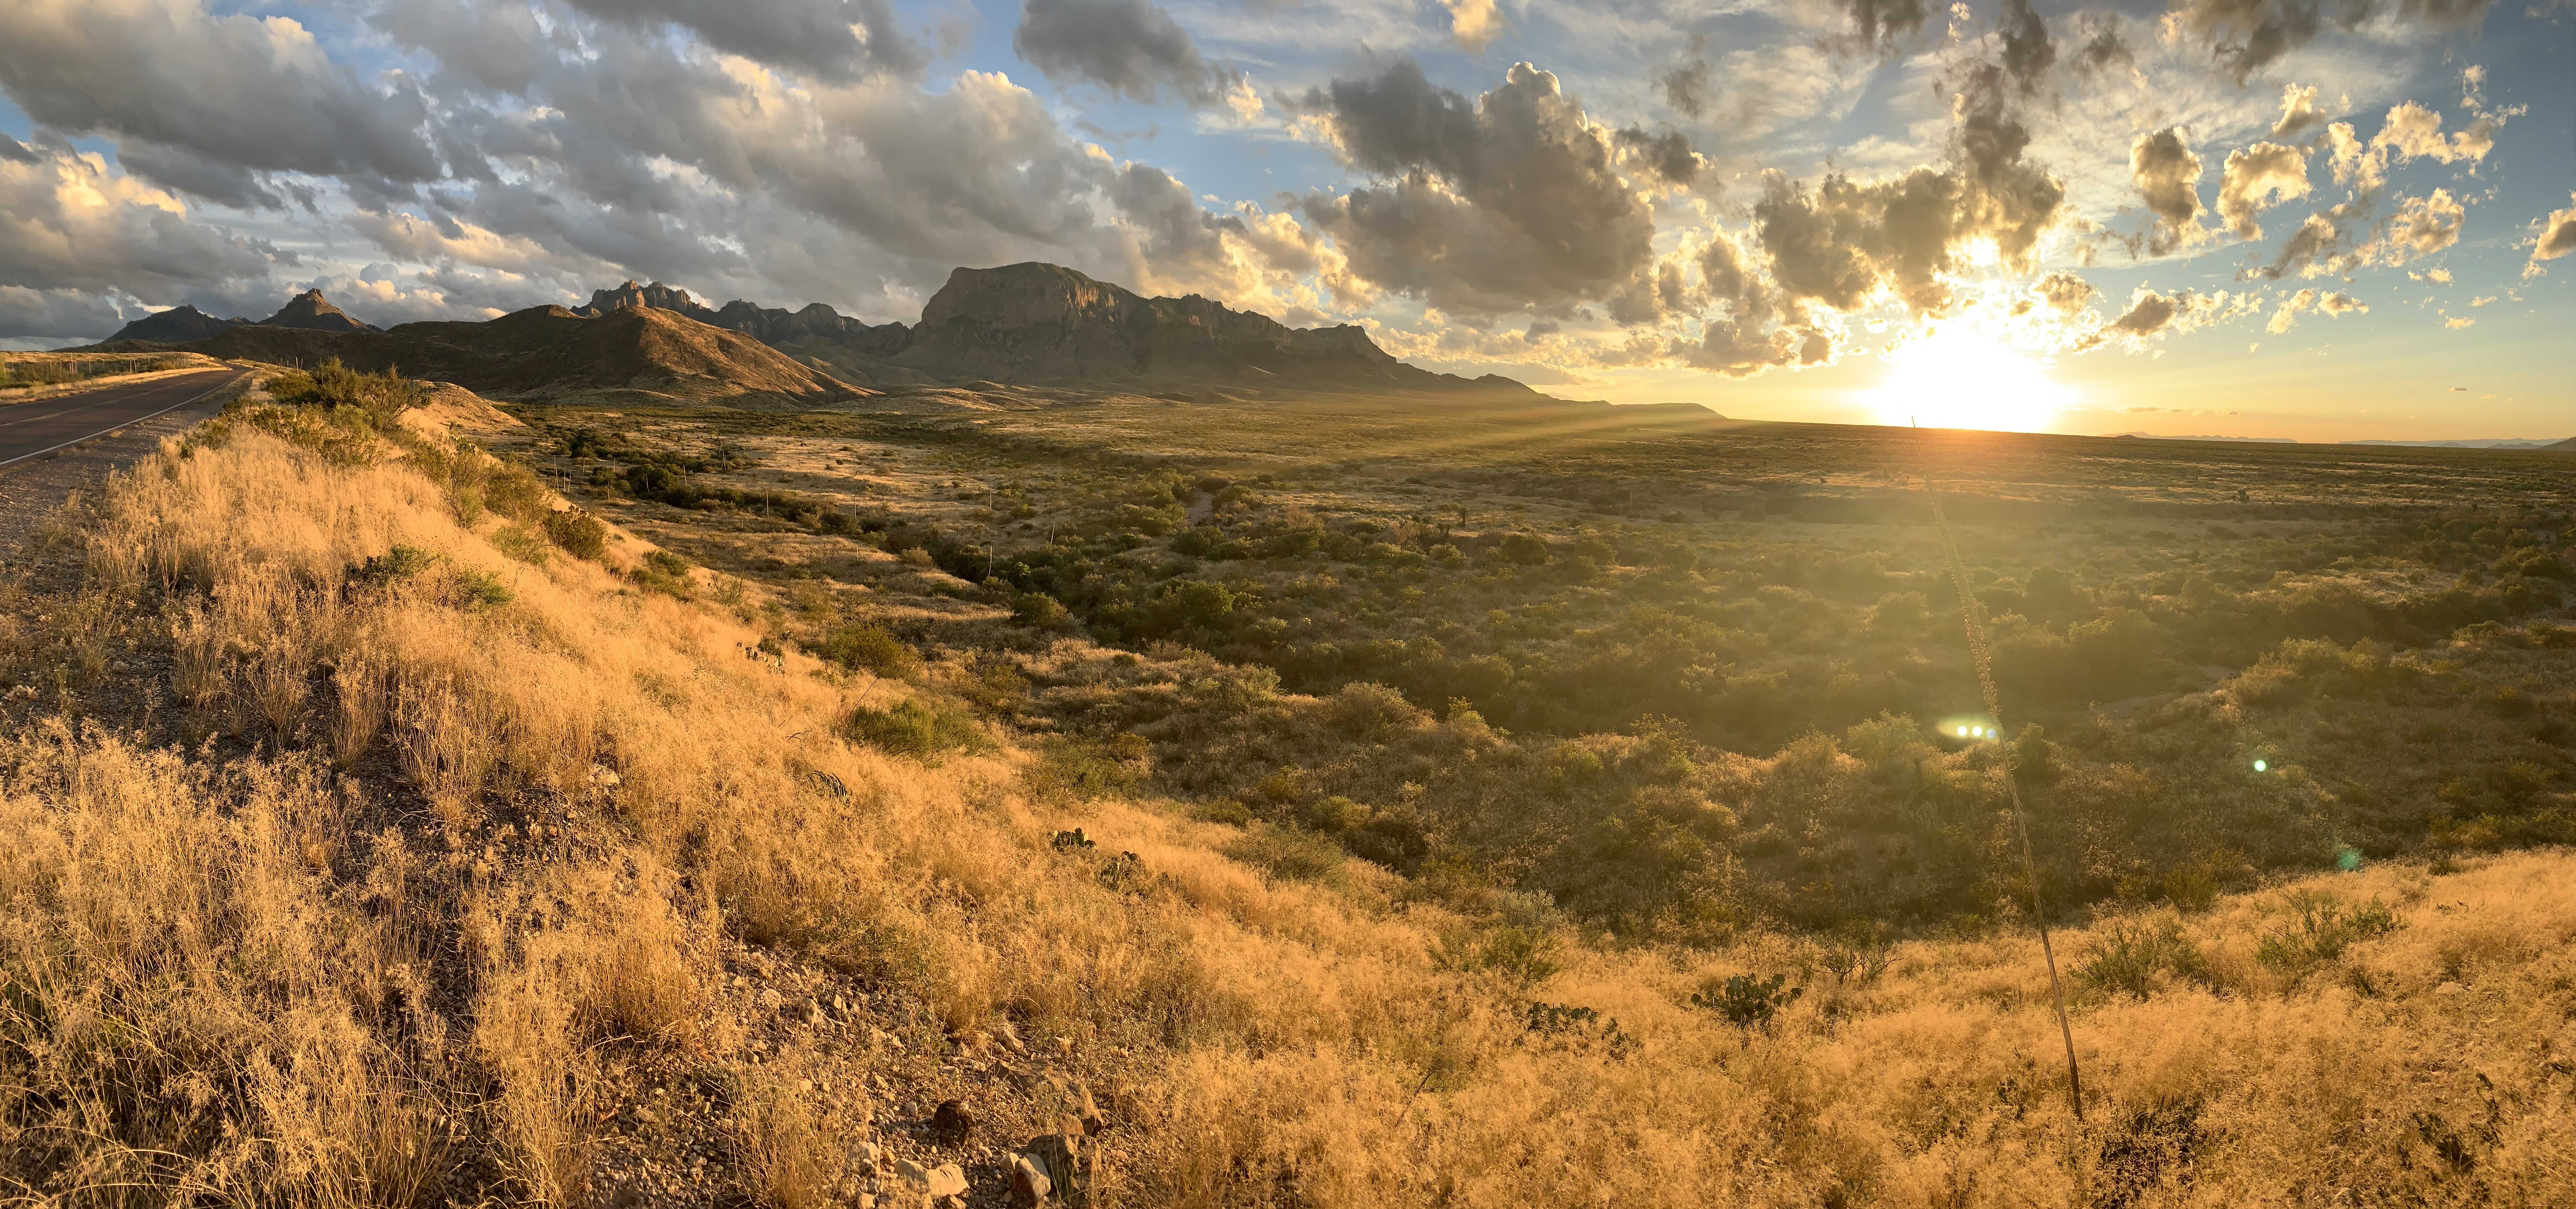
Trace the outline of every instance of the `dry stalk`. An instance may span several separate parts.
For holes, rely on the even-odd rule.
[[[1960,598],[1968,643],[1986,709],[1998,736],[2006,733],[1981,600],[1976,596],[1961,552],[1927,465],[1923,477],[1946,560]],[[2055,959],[2039,875],[2036,868],[2017,771],[2008,767],[2006,780],[2011,814],[2020,845],[2034,919],[2049,976],[2068,1068],[2070,1105],[2078,1121],[2085,1119],[2079,1068],[2061,979]]]

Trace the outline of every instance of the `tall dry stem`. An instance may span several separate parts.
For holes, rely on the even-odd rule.
[[[2036,927],[2048,973],[2068,1069],[2070,1106],[2079,1122],[2085,1117],[2079,1064],[2071,1030],[2062,980],[2056,963],[2041,882],[2037,872],[2021,793],[2019,769],[2007,768],[2006,779],[2011,816],[2018,838]],[[1976,595],[1961,549],[1947,520],[1941,497],[1927,467],[1923,475],[1946,560],[1959,596],[1966,635],[1983,699],[1997,735],[2007,734],[1994,672],[1983,604]]]

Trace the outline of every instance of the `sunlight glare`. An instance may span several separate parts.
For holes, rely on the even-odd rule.
[[[2060,409],[2072,403],[2073,391],[2048,377],[2044,366],[2036,359],[1983,332],[1956,325],[1904,343],[1891,354],[1888,374],[1871,393],[1872,406],[1884,424],[2008,431],[2045,430]]]

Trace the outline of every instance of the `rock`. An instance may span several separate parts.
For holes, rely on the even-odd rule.
[[[882,1161],[883,1153],[880,1147],[872,1141],[862,1140],[853,1146],[851,1154],[851,1163],[861,1169],[874,1170]]]
[[[1053,1193],[1053,1181],[1025,1154],[1015,1154],[1010,1159],[1012,1204],[1023,1209],[1033,1209],[1047,1201]]]
[[[931,1130],[935,1139],[946,1145],[962,1145],[968,1140],[976,1120],[959,1100],[947,1100],[938,1105],[931,1120]]]
[[[1033,1137],[1014,1161],[1024,1162],[1036,1173],[1045,1177],[1054,1193],[1063,1198],[1066,1204],[1078,1208],[1087,1201],[1088,1181],[1082,1165],[1082,1141],[1079,1135],[1053,1133]]]
[[[947,1163],[930,1170],[926,1181],[928,1194],[932,1197],[962,1197],[968,1189],[968,1183],[962,1170],[957,1164]]]
[[[894,1161],[894,1169],[897,1176],[905,1181],[917,1184],[927,1184],[931,1176],[930,1170],[909,1159],[899,1158]]]

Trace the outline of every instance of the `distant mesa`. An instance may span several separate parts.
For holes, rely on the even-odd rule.
[[[2570,438],[2542,447],[2549,450],[2557,451],[2576,452],[2576,438]]]

